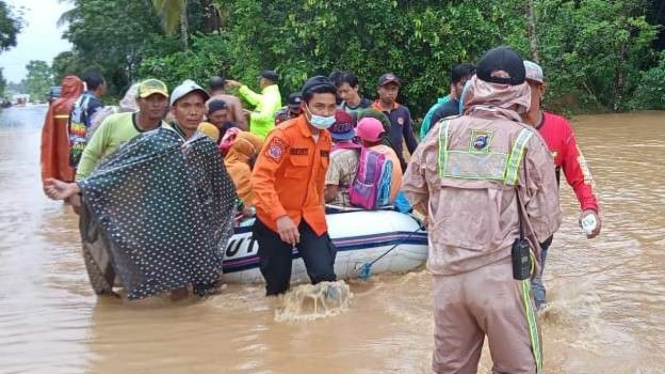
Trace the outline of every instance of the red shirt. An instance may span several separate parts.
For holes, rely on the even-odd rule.
[[[562,117],[547,112],[543,112],[543,121],[537,128],[546,142],[554,160],[557,172],[557,179],[559,179],[560,170],[562,169],[569,185],[572,187],[580,203],[582,210],[589,210],[598,211],[598,203],[593,191],[594,181],[586,160],[579,148],[572,128],[567,120]]]

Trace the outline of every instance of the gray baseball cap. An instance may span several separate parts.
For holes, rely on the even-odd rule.
[[[189,94],[193,92],[200,92],[203,96],[206,102],[210,97],[207,91],[203,89],[200,85],[191,80],[186,80],[175,88],[172,92],[170,98],[170,106],[172,106],[180,99]]]
[[[529,80],[535,81],[540,83],[544,83],[544,76],[543,69],[537,64],[531,61],[525,60],[524,65],[526,72],[526,79]]]

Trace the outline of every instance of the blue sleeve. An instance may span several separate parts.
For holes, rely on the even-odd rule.
[[[446,103],[439,108],[437,110],[432,117],[431,123],[435,124],[442,119],[447,117],[459,115],[460,114],[459,109],[459,105],[457,101],[450,101]]]
[[[420,132],[420,138],[423,140],[429,131],[431,126],[431,120],[434,113],[435,106],[431,107],[426,114],[421,125]]]
[[[420,131],[420,136],[421,140],[425,138],[431,128],[432,123],[437,123],[432,121],[433,117],[437,110],[438,110],[445,104],[450,101],[449,96],[444,96],[446,97],[439,98],[436,104],[433,105],[427,112],[422,123]]]

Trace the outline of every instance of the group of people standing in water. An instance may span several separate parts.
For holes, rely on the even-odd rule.
[[[81,233],[87,270],[96,293],[115,293],[120,285],[131,300],[168,292],[177,299],[192,292],[203,296],[217,288],[224,247],[238,219],[256,217],[252,232],[259,245],[260,270],[266,281],[266,295],[279,295],[289,290],[293,248],[300,253],[312,283],[337,280],[334,268],[336,250],[327,232],[326,204],[375,209],[415,210],[424,216],[430,242],[427,269],[432,273],[435,326],[433,368],[435,373],[475,373],[485,337],[490,345],[496,373],[539,373],[542,369],[541,341],[535,311],[547,302],[542,277],[547,251],[561,222],[558,188],[561,170],[572,187],[581,205],[580,223],[590,239],[600,234],[601,222],[592,177],[569,122],[540,108],[547,84],[541,67],[504,46],[490,50],[475,64],[461,64],[451,68],[450,93],[438,100],[425,116],[417,142],[410,110],[396,101],[402,84],[398,76],[389,72],[378,78],[376,102],[362,97],[358,78],[352,71],[312,77],[282,106],[278,74],[270,69],[260,73],[260,94],[240,82],[213,77],[207,90],[189,79],[170,92],[162,81],[148,78],[132,87],[120,108],[109,110],[99,104],[106,85],[98,73],[86,76],[87,91],[79,79],[69,75],[63,82],[63,96],[51,105],[44,127],[42,141],[42,177],[47,197],[71,202],[81,214]],[[226,92],[231,87],[240,97]],[[243,109],[243,101],[254,109]]]

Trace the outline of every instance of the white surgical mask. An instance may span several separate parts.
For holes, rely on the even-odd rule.
[[[311,125],[320,130],[324,130],[329,128],[334,124],[336,120],[334,115],[332,116],[323,116],[312,114],[308,106],[306,106],[307,112],[309,116],[309,121]]]

